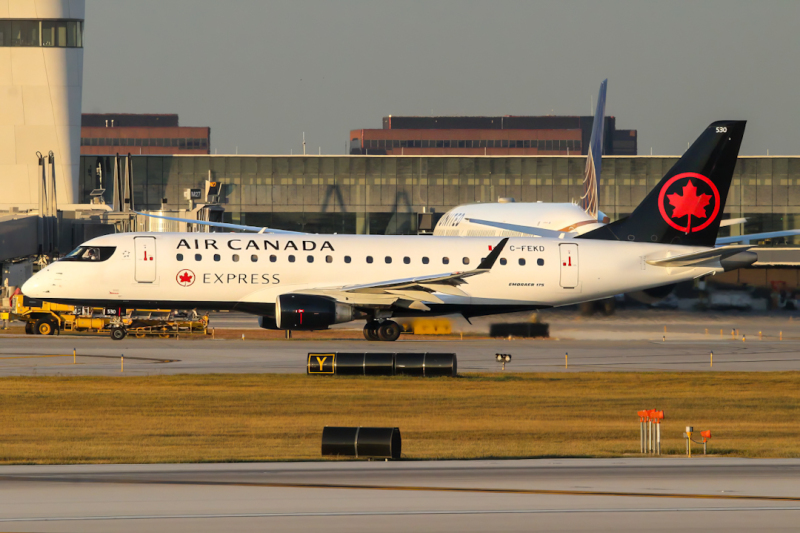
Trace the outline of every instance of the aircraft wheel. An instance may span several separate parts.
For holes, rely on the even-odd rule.
[[[34,324],[30,322],[26,322],[24,328],[25,326],[25,333],[31,335],[35,334],[34,328]]]
[[[42,318],[36,321],[35,328],[35,333],[43,335],[54,335],[57,328],[57,323],[51,318]]]
[[[111,328],[110,335],[113,340],[120,340],[124,339],[128,332],[124,329],[126,328],[119,327]]]
[[[395,321],[388,320],[381,323],[377,331],[379,339],[382,341],[396,341],[399,337],[401,333],[402,329]]]
[[[363,332],[365,339],[369,341],[376,341],[380,340],[377,332],[379,325],[376,321],[369,321],[365,326]]]

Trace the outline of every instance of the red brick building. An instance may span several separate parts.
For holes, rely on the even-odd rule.
[[[388,116],[383,118],[383,129],[350,130],[350,153],[372,155],[564,155],[586,154],[594,117],[564,116],[552,116],[446,117],[399,117]],[[608,155],[636,155],[637,130],[616,130],[614,117],[606,117],[604,132],[604,153]]]
[[[210,154],[210,127],[180,127],[177,114],[83,114],[81,132],[81,155],[105,155],[118,153],[123,154]]]

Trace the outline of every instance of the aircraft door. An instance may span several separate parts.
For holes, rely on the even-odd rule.
[[[135,249],[135,280],[140,283],[152,283],[156,281],[156,259],[155,261],[156,250],[155,237],[134,237]]]
[[[573,288],[577,287],[579,280],[578,255],[578,244],[559,244],[561,265],[560,268],[560,285],[564,288]]]

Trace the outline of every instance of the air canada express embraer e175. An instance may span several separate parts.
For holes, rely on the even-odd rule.
[[[301,234],[264,229],[259,233],[127,233],[96,237],[35,275],[21,289],[26,296],[55,302],[125,308],[185,308],[239,310],[260,316],[260,326],[268,329],[311,330],[357,319],[366,319],[365,337],[370,340],[396,340],[401,328],[390,318],[458,313],[470,317],[572,304],[684,281],[752,264],[757,258],[748,245],[713,248],[745,127],[745,121],[722,121],[711,124],[630,216],[571,239],[536,237],[459,237]],[[124,338],[124,329],[112,331],[113,338]]]

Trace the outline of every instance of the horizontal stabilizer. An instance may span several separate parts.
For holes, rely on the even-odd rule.
[[[747,251],[754,246],[748,245],[737,245],[735,246],[728,246],[676,256],[659,259],[647,260],[647,264],[663,267],[683,267],[710,266],[710,263],[723,261],[739,254],[746,253],[748,256],[740,258],[745,262],[752,258],[751,264],[757,260],[757,254]]]
[[[720,222],[720,227],[725,227],[740,224],[746,223],[747,219],[748,218],[735,218],[733,219],[725,219]]]

